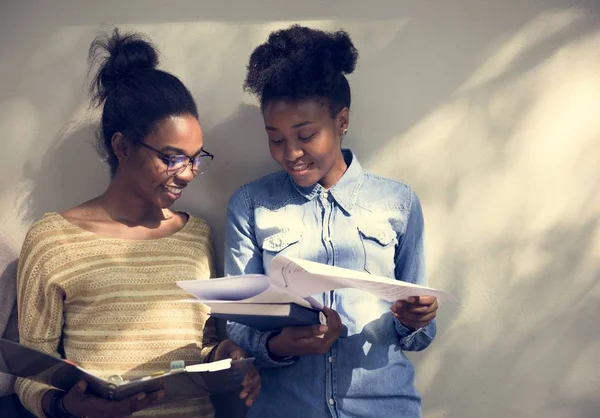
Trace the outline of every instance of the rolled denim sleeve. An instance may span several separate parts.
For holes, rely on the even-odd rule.
[[[399,239],[399,244],[395,256],[395,279],[420,285],[427,286],[425,266],[424,245],[424,222],[422,210],[420,202],[414,191],[411,190],[410,208],[404,230]],[[395,328],[400,337],[400,346],[403,350],[410,351],[420,351],[428,347],[435,337],[436,331],[436,324],[434,320],[425,327],[415,330],[405,326],[397,319],[395,319]]]
[[[227,217],[225,241],[225,276],[248,274],[264,274],[262,251],[258,245],[255,238],[252,212],[245,185],[234,193],[229,202],[227,210]],[[255,357],[255,364],[260,367],[279,367],[292,364],[294,359],[288,358],[279,361],[273,360],[269,355],[267,348],[268,339],[278,331],[263,332],[244,325],[228,321],[227,328],[229,338],[245,350]]]

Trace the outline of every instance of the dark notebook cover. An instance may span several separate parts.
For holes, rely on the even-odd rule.
[[[211,304],[211,316],[246,325],[261,331],[268,331],[280,329],[289,326],[303,326],[316,325],[325,323],[325,318],[321,311],[316,309],[304,307],[294,303],[278,304],[268,304],[246,303],[232,304],[225,303],[221,304]]]
[[[0,339],[0,352],[4,365],[0,371],[15,376],[46,383],[59,389],[68,390],[79,380],[85,380],[93,393],[106,399],[119,400],[141,392],[150,392],[158,390],[165,390],[166,396],[160,403],[170,402],[179,399],[202,397],[239,388],[249,367],[253,364],[253,358],[238,360],[223,360],[211,363],[192,365],[172,361],[172,368],[161,373],[125,381],[119,376],[103,378],[90,373],[67,360],[61,359],[5,339]],[[199,368],[210,368],[212,371],[193,371]]]

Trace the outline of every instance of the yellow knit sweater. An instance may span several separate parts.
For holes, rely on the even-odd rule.
[[[95,374],[106,377],[117,374],[129,379],[168,369],[171,361],[182,360],[193,362],[201,362],[218,341],[212,321],[207,322],[206,305],[176,302],[189,297],[174,284],[178,280],[188,280],[214,277],[214,270],[210,228],[205,221],[191,216],[183,229],[168,237],[149,240],[133,240],[102,237],[73,225],[58,213],[49,213],[33,225],[26,237],[19,262],[18,287],[19,328],[21,343],[56,356],[61,338],[66,358]],[[140,411],[133,416],[190,417],[210,417],[215,415],[208,397],[162,405]],[[42,396],[50,386],[18,378],[15,388],[24,405],[37,416],[44,417],[41,405]]]

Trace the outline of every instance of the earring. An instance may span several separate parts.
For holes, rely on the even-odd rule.
[[[346,136],[347,132],[348,134],[348,129],[346,128],[344,128],[341,134],[342,137]]]

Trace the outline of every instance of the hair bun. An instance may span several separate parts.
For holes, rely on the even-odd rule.
[[[110,34],[102,34],[95,39],[90,46],[88,58],[91,69],[97,67],[97,72],[93,78],[90,88],[92,99],[98,104],[102,103],[112,91],[131,75],[139,72],[156,68],[159,62],[157,51],[153,45],[139,34],[133,33],[122,34],[116,29]]]
[[[335,32],[326,32],[322,30],[297,25],[293,25],[287,29],[277,30],[269,35],[267,42],[257,47],[251,55],[246,79],[244,85],[245,89],[261,97],[266,88],[275,89],[281,92],[286,91],[289,97],[294,97],[298,93],[291,91],[297,88],[306,96],[323,94],[327,91],[331,91],[339,81],[342,74],[349,74],[354,71],[358,57],[358,51],[354,46],[348,33],[342,30]]]
[[[332,65],[335,70],[348,75],[354,71],[358,57],[358,52],[351,40],[347,32],[341,30],[336,32],[335,32],[331,38],[331,43],[329,50]]]
[[[317,29],[305,27],[296,24],[287,29],[277,31],[272,33],[263,48],[256,48],[260,55],[258,61],[276,63],[280,60],[287,59],[291,60],[298,65],[306,65],[307,61],[324,61],[333,71],[348,74],[353,73],[358,57],[358,51],[354,46],[348,33],[343,30],[330,33]]]

